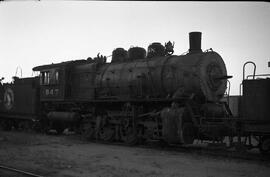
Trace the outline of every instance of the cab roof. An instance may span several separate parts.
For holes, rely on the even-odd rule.
[[[50,64],[44,65],[34,67],[32,70],[35,71],[39,71],[51,69],[56,68],[68,66],[73,65],[77,65],[84,64],[92,62],[87,60],[82,59],[81,60],[77,60],[67,61],[59,63],[53,64],[54,63]]]

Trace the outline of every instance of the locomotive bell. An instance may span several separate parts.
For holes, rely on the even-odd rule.
[[[202,52],[201,45],[201,34],[203,33],[199,32],[190,32],[189,35],[189,46],[190,44],[189,53],[191,53]]]

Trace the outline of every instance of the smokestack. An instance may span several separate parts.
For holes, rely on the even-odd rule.
[[[201,34],[203,33],[199,32],[190,32],[189,35],[189,45],[190,43],[189,53],[191,53],[202,52],[201,45]]]

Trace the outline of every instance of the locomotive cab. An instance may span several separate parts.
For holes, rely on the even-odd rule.
[[[39,77],[40,81],[39,83],[40,85],[40,97],[41,101],[47,101],[51,100],[58,101],[64,100],[67,93],[66,81],[67,79],[67,70],[65,66],[65,64],[61,63],[57,64],[45,65],[33,68],[33,71],[39,71],[40,73]]]
[[[40,66],[33,68],[33,71],[40,71],[40,88],[41,101],[61,101],[77,99],[77,98],[84,99],[88,99],[93,97],[94,89],[90,81],[93,80],[95,73],[95,63],[85,60],[74,60],[76,61],[71,61],[54,64]]]
[[[40,84],[41,90],[40,88],[41,99],[63,99],[64,96],[63,87],[61,87],[61,86],[63,82],[63,70],[62,70],[59,68],[52,68],[48,69],[42,69],[40,72]]]

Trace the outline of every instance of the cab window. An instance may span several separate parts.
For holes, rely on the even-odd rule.
[[[43,85],[49,85],[50,83],[50,72],[48,71],[43,71],[45,72],[41,72],[40,77],[40,84]]]
[[[40,74],[40,85],[48,85],[59,84],[59,71],[57,70],[52,70],[48,71],[42,71]]]
[[[50,84],[50,72],[45,72],[45,84],[48,85]]]
[[[59,82],[59,71],[56,71],[55,74],[55,84],[58,84]]]
[[[45,74],[46,73],[42,72],[40,74],[40,85],[43,85],[44,83]]]

